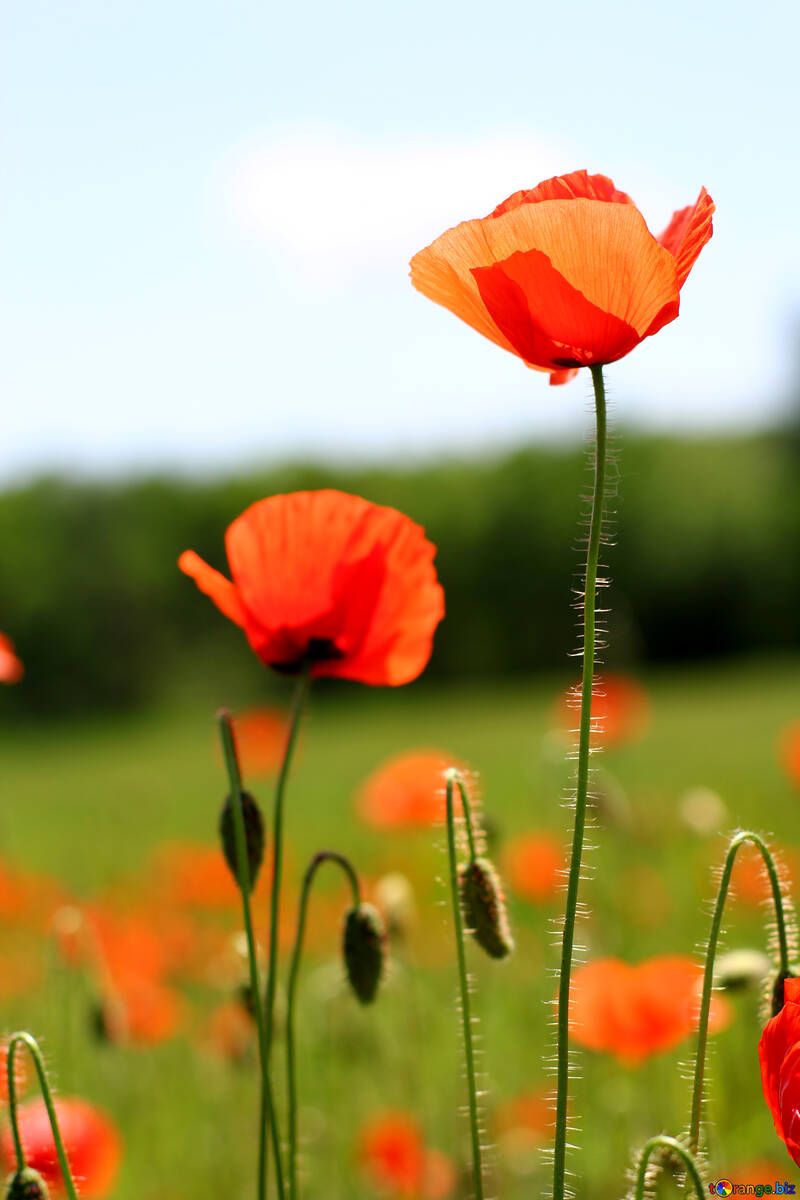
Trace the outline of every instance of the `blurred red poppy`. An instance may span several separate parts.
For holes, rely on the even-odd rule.
[[[544,181],[534,189],[513,194],[484,219],[466,221],[446,232],[411,260],[411,281],[420,292],[448,309],[499,346],[519,356],[529,367],[550,372],[550,383],[565,383],[579,367],[615,361],[678,316],[681,289],[704,244],[711,238],[714,205],[704,188],[694,204],[675,213],[666,230],[655,239],[634,203],[606,177],[581,171]]]
[[[565,860],[564,847],[557,838],[547,833],[535,833],[531,832],[519,835],[510,840],[504,854],[506,876],[510,889],[524,899],[539,903],[552,899],[559,891],[563,882],[562,871]]]
[[[442,1152],[426,1148],[422,1132],[414,1117],[402,1112],[386,1112],[372,1119],[362,1130],[359,1142],[359,1160],[371,1184],[385,1196],[415,1200],[444,1200],[452,1194],[456,1183],[456,1173],[452,1161]]]
[[[675,955],[655,956],[634,966],[617,959],[599,959],[577,968],[573,977],[573,990],[570,1006],[570,1031],[575,1041],[593,1050],[611,1053],[626,1061],[637,1062],[656,1053],[672,1049],[696,1028],[702,977],[702,968],[689,957]],[[723,997],[715,996],[712,1001],[709,1027],[713,1032],[724,1028],[730,1020],[731,1010]]]
[[[784,729],[780,737],[779,745],[781,762],[787,774],[794,785],[800,788],[800,722],[795,722]]]
[[[184,551],[177,563],[229,618],[243,629],[253,650],[265,664],[282,673],[295,674],[309,668],[312,676],[337,676],[375,685],[401,685],[418,677],[430,658],[434,629],[444,614],[444,598],[433,565],[435,548],[424,536],[424,530],[401,513],[337,491],[325,490],[273,496],[251,506],[227,528],[226,546],[233,582],[209,566],[192,551]]]
[[[120,1136],[110,1116],[80,1098],[60,1097],[55,1100],[56,1113],[69,1164],[80,1195],[87,1200],[100,1200],[109,1195],[115,1183],[121,1161],[122,1145]],[[20,1106],[18,1110],[21,1137],[28,1164],[39,1172],[56,1195],[63,1195],[65,1191],[45,1104],[40,1098]],[[6,1169],[12,1170],[15,1163],[14,1146],[10,1128],[6,1127],[0,1136],[0,1156]]]
[[[20,659],[16,656],[13,642],[4,634],[0,632],[0,683],[11,684],[19,682],[24,677],[24,667]]]
[[[650,716],[650,703],[646,692],[634,678],[619,674],[607,674],[595,677],[593,686],[591,716],[591,744],[608,746],[625,744],[637,740],[646,730]],[[580,701],[580,682],[563,693],[558,704],[557,717],[559,725],[577,742],[578,736]]]
[[[468,769],[453,756],[439,750],[421,750],[407,752],[391,758],[379,766],[362,785],[356,798],[357,811],[366,824],[376,829],[425,828],[442,823],[446,815],[446,788],[444,773],[449,767],[458,766],[468,779]]]
[[[234,718],[235,738],[243,777],[270,775],[279,769],[285,748],[288,726],[286,714],[282,710],[263,707],[259,707],[239,713]]]
[[[784,983],[784,1004],[780,1012],[766,1023],[758,1048],[764,1097],[772,1114],[775,1128],[795,1163],[800,1164],[800,979],[790,978]]]
[[[535,1090],[521,1093],[500,1106],[495,1113],[494,1125],[503,1142],[505,1148],[516,1153],[543,1145],[550,1139],[555,1119],[555,1109],[554,1098],[550,1090]]]

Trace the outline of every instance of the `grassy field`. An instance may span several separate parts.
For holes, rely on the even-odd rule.
[[[291,786],[287,822],[289,895],[311,853],[323,847],[348,853],[367,879],[400,870],[416,888],[417,918],[374,1008],[360,1010],[342,986],[334,935],[328,937],[330,906],[344,897],[335,878],[321,875],[317,911],[312,900],[308,957],[301,986],[299,1058],[304,1195],[315,1200],[367,1200],[375,1195],[359,1172],[354,1149],[360,1126],[376,1110],[409,1110],[423,1122],[428,1142],[465,1164],[468,1157],[451,923],[443,880],[446,864],[442,831],[382,834],[363,827],[354,814],[353,796],[361,780],[386,756],[419,746],[442,747],[479,771],[484,808],[496,829],[499,860],[505,839],[527,830],[553,830],[566,839],[567,813],[561,808],[570,770],[551,730],[553,701],[566,680],[547,676],[490,688],[371,690],[353,686],[327,687],[312,701]],[[777,741],[783,726],[800,717],[799,662],[783,661],[687,670],[650,678],[652,721],[643,740],[602,756],[616,799],[599,814],[584,897],[590,910],[579,937],[591,957],[617,955],[632,962],[657,953],[691,954],[706,936],[713,864],[720,862],[724,831],[744,824],[770,834],[785,848],[800,847],[800,799],[778,762]],[[79,902],[137,882],[159,843],[179,840],[213,845],[224,780],[214,741],[213,710],[199,699],[143,716],[84,725],[24,726],[0,734],[2,859],[61,879]],[[255,1071],[198,1050],[197,1032],[214,999],[207,988],[187,989],[191,1014],[181,1035],[152,1048],[110,1045],[90,1036],[91,987],[84,976],[59,964],[46,938],[35,948],[46,968],[41,983],[25,995],[0,995],[0,1027],[26,1026],[41,1037],[60,1092],[82,1094],[109,1109],[124,1132],[126,1154],[116,1200],[206,1200],[249,1196],[254,1155]],[[551,924],[559,903],[536,906],[512,896],[509,903],[519,949],[512,960],[497,965],[468,948],[480,1029],[490,1151],[491,1195],[513,1200],[544,1194],[547,1178],[538,1150],[495,1138],[495,1110],[518,1094],[546,1087],[555,954]],[[634,1067],[585,1051],[572,1095],[580,1147],[572,1156],[578,1196],[599,1200],[624,1195],[631,1148],[657,1132],[684,1128],[689,1091],[680,1066],[692,1052],[688,1044]],[[762,1100],[757,1061],[757,996],[734,997],[735,1019],[718,1040],[711,1064],[712,1176],[733,1178],[738,1164],[768,1158],[787,1180],[797,1177]],[[678,815],[684,793],[700,786],[718,793],[727,808],[726,828],[700,835]],[[731,906],[726,946],[764,946],[763,913],[740,902]],[[254,788],[267,806],[270,788]],[[275,1062],[281,1089],[282,1049]],[[465,1181],[455,1195],[471,1195]]]

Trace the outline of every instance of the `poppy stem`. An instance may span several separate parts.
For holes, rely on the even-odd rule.
[[[334,862],[340,866],[347,876],[352,890],[354,908],[359,909],[361,901],[358,876],[349,860],[343,855],[330,851],[319,851],[311,860],[304,876],[299,907],[297,927],[288,983],[286,1029],[287,1079],[289,1133],[289,1190],[290,1200],[295,1200],[298,1194],[297,1177],[297,1109],[296,1064],[294,1025],[295,1001],[306,921],[308,901],[312,884],[318,868],[326,861]]]
[[[605,389],[601,365],[592,365],[596,418],[596,439],[594,465],[594,484],[585,574],[583,658],[574,828],[566,898],[558,995],[557,1024],[557,1089],[554,1156],[553,1199],[564,1200],[565,1188],[569,1059],[569,1005],[575,929],[588,794],[592,696],[594,679],[597,572],[602,527],[606,471],[606,406]]]
[[[464,931],[458,878],[454,809],[454,784],[458,785],[466,824],[470,853],[474,860],[475,854],[470,808],[463,779],[457,769],[451,767],[446,773],[446,813],[451,892],[452,896],[459,976],[462,1023],[467,1075],[475,1200],[483,1200],[484,1196],[476,1079],[472,1030],[471,1004],[464,943]]]
[[[697,1196],[702,1200],[707,1193],[703,1185],[694,1155],[678,1139],[665,1135],[657,1135],[648,1140],[639,1156],[634,1187],[633,1200],[643,1200],[649,1194],[647,1190],[647,1174],[651,1158],[659,1149],[667,1149],[682,1160],[686,1168],[687,1175]]]
[[[237,880],[242,900],[242,912],[247,944],[251,994],[257,1030],[261,1080],[257,1190],[259,1200],[265,1200],[268,1190],[266,1128],[268,1120],[276,1165],[276,1179],[279,1196],[282,1200],[285,1194],[276,1114],[270,1085],[264,1012],[262,1006],[250,897],[252,885],[250,875],[242,795],[241,772],[230,713],[223,709],[218,715],[218,725],[231,791],[236,844]]]
[[[18,1172],[26,1166],[26,1159],[18,1124],[15,1066],[14,1061],[18,1045],[23,1045],[27,1048],[34,1062],[42,1095],[47,1111],[59,1164],[68,1200],[78,1200],[59,1126],[57,1117],[41,1052],[37,1042],[33,1036],[26,1032],[22,1031],[12,1034],[9,1040],[7,1054],[7,1080],[9,1113]]]
[[[764,841],[757,833],[745,830],[734,835],[729,844],[721,873],[706,952],[694,1071],[688,1144],[690,1152],[697,1154],[699,1146],[709,1019],[715,960],[722,923],[723,913],[735,859],[740,847],[747,843],[754,845],[761,854],[769,879],[773,901],[777,934],[779,961],[778,985],[782,986],[783,980],[793,973],[789,961],[789,925],[779,875],[773,855]]]

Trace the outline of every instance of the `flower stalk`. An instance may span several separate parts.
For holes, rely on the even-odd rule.
[[[265,1014],[262,1004],[250,898],[251,884],[243,806],[241,774],[230,713],[224,710],[218,714],[218,724],[231,793],[236,852],[237,871],[236,876],[242,902],[242,912],[247,944],[250,981],[257,1032],[261,1081],[257,1191],[259,1200],[265,1200],[268,1190],[268,1161],[266,1131],[268,1122],[275,1159],[275,1168],[278,1193],[282,1200],[285,1194],[277,1120],[270,1083]]]
[[[483,1176],[471,1008],[471,1003],[464,942],[464,931],[457,859],[454,808],[454,787],[458,785],[465,822],[467,838],[471,860],[476,859],[476,850],[470,803],[462,776],[456,768],[450,768],[446,773],[446,812],[450,881],[456,939],[462,1022],[468,1091],[470,1128],[473,1165],[473,1182],[476,1200],[484,1200]]]
[[[594,389],[596,420],[596,436],[593,495],[585,574],[583,660],[574,826],[564,919],[558,993],[557,1028],[557,1089],[555,1131],[553,1188],[553,1200],[564,1200],[565,1190],[569,1064],[569,1004],[576,918],[588,795],[592,697],[594,683],[597,573],[603,518],[607,457],[606,402],[602,366],[593,364],[591,371]]]
[[[287,998],[286,1040],[289,1146],[289,1200],[296,1200],[298,1193],[297,1168],[297,1100],[295,1034],[294,1030],[295,1002],[310,891],[317,871],[324,862],[331,861],[341,867],[348,879],[352,892],[354,909],[359,910],[361,902],[358,877],[350,861],[343,855],[330,851],[321,851],[313,857],[305,873],[300,899],[296,934],[289,976]]]
[[[633,1200],[644,1200],[648,1194],[647,1185],[647,1177],[651,1159],[657,1151],[667,1150],[680,1159],[686,1168],[687,1178],[691,1185],[690,1192],[694,1191],[699,1200],[703,1200],[707,1193],[702,1181],[694,1155],[686,1146],[676,1139],[667,1135],[657,1135],[648,1140],[640,1154],[636,1170],[633,1194]]]
[[[16,1048],[21,1045],[25,1046],[34,1062],[40,1088],[47,1112],[59,1165],[63,1179],[67,1200],[78,1200],[76,1189],[73,1181],[41,1052],[36,1039],[26,1031],[13,1033],[9,1040],[7,1054],[7,1080],[9,1113],[13,1143],[16,1158],[17,1172],[22,1171],[27,1165],[19,1129],[15,1066]]]

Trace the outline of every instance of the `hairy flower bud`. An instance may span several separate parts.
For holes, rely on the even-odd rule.
[[[468,928],[477,942],[491,957],[499,959],[508,956],[515,948],[507,916],[504,896],[499,878],[491,861],[483,856],[459,867],[458,875],[459,890],[463,914]]]
[[[381,914],[373,905],[363,903],[357,908],[349,909],[345,919],[343,942],[343,953],[348,978],[355,995],[362,1004],[368,1004],[374,1000],[383,970],[385,955],[386,931]]]
[[[258,803],[249,792],[242,791],[241,795],[247,853],[250,892],[254,888],[263,859],[265,839],[263,818]],[[226,798],[220,816],[219,829],[224,856],[235,880],[239,883],[236,825],[233,796],[229,794]]]
[[[24,1167],[8,1178],[5,1200],[49,1200],[50,1194],[43,1178],[37,1171],[30,1167]]]

